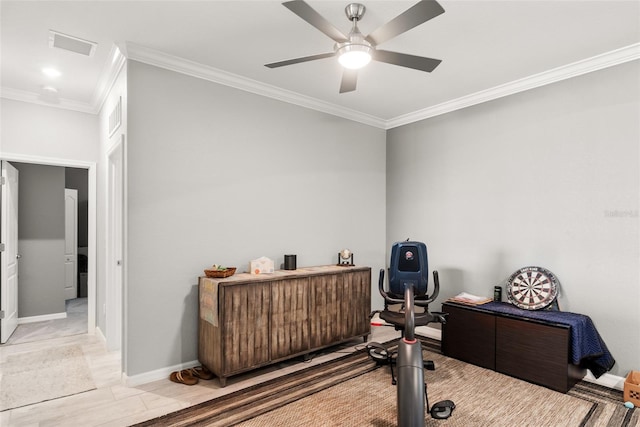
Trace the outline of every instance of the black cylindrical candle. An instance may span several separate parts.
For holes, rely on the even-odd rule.
[[[287,270],[296,270],[296,255],[291,254],[293,255],[284,255],[284,269]]]

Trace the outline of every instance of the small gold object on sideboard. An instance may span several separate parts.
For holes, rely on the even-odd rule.
[[[224,267],[214,264],[211,269],[205,269],[204,272],[207,277],[212,278],[224,278],[232,276],[236,272],[236,267]]]
[[[353,253],[348,249],[342,249],[338,254],[338,266],[354,266],[353,259]]]

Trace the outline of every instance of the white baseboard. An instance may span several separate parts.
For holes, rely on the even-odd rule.
[[[123,375],[123,380],[126,386],[133,387],[147,383],[168,378],[171,373],[172,372],[201,365],[199,361],[196,360],[187,362],[168,367],[131,376]],[[438,340],[441,340],[441,330],[431,327],[425,326],[416,328],[416,333],[423,336]]]
[[[123,375],[123,380],[126,386],[131,387],[139,386],[143,384],[168,378],[171,372],[189,368],[200,365],[199,361],[196,360],[184,363],[131,376]],[[625,378],[605,373],[601,377],[596,379],[589,370],[583,380],[616,390],[623,390]],[[442,330],[426,326],[415,328],[416,333],[420,335],[440,341],[442,336]],[[97,332],[101,334],[98,327]]]
[[[419,326],[421,327],[416,327],[415,330],[416,334],[430,338],[440,341],[441,341],[442,331],[439,329],[434,328],[427,326]]]
[[[587,370],[587,373],[583,380],[609,388],[623,391],[625,378],[606,373],[596,379],[591,372]],[[426,326],[421,327],[416,327],[416,332],[417,334],[441,341],[442,330]]]
[[[622,391],[624,387],[625,378],[610,374],[604,374],[600,377],[596,379],[589,370],[583,380],[600,385],[606,387]]]
[[[171,372],[177,371],[190,368],[201,365],[199,361],[196,360],[179,364],[143,373],[130,376],[123,373],[122,377],[125,385],[128,387],[133,387],[148,383],[155,381],[166,379],[170,376]]]
[[[67,318],[67,312],[62,312],[60,313],[55,313],[44,315],[33,316],[25,317],[20,317],[16,320],[18,324],[24,324],[38,322],[46,321],[50,320],[63,319]]]
[[[99,326],[96,326],[94,330],[94,334],[102,343],[106,345],[106,338],[104,334],[102,332]]]

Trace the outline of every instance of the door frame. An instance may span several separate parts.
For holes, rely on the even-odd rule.
[[[105,229],[106,249],[105,276],[106,274],[105,300],[107,308],[106,317],[106,344],[109,351],[120,350],[124,355],[125,317],[125,300],[124,295],[126,271],[126,217],[124,213],[126,209],[126,193],[125,178],[126,164],[125,135],[121,134],[107,152],[106,191],[106,225]],[[125,367],[123,358],[123,372]]]
[[[87,293],[88,315],[88,334],[93,335],[96,333],[96,255],[97,223],[97,182],[96,178],[97,172],[97,163],[77,160],[42,157],[38,156],[30,156],[2,153],[0,156],[0,160],[43,165],[79,168],[88,170],[88,230],[87,263]]]

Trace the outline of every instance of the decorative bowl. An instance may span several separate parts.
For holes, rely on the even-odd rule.
[[[204,272],[206,276],[206,277],[213,278],[224,278],[232,276],[235,272],[236,271],[236,267],[227,267],[227,268],[223,270],[213,269],[205,269]]]

